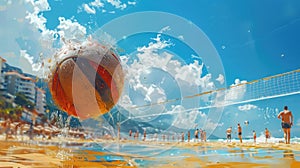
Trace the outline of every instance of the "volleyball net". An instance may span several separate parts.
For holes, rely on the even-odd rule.
[[[184,112],[188,112],[194,110],[200,110],[212,108],[222,107],[239,104],[247,103],[269,99],[298,94],[300,94],[300,69],[272,76],[266,77],[248,82],[241,83],[236,85],[209,91],[204,92],[193,95],[183,97],[159,102],[132,107],[132,109],[137,109],[149,106],[154,106],[182,100],[185,99],[190,99],[203,96],[211,96],[219,94],[225,94],[225,100],[217,103],[212,103],[211,105],[198,107],[184,110],[182,111],[168,111],[163,113],[155,114],[149,114],[141,116],[135,116],[131,118],[151,117],[152,116],[161,115],[174,114]],[[232,99],[231,92],[243,92],[242,98],[236,99]]]

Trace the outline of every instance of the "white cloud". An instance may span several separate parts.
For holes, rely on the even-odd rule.
[[[176,57],[170,53],[166,52],[167,48],[174,45],[168,40],[162,40],[160,35],[157,35],[157,37],[153,39],[154,41],[145,46],[140,47],[137,49],[138,53],[135,57],[139,58],[129,65],[127,65],[126,72],[129,84],[137,91],[143,88],[143,90],[150,89],[140,80],[143,79],[141,75],[151,68],[157,68],[167,72],[175,79],[180,88],[179,90],[175,90],[172,92],[180,92],[182,96],[189,96],[210,90],[214,90],[214,84],[212,80],[211,74],[202,75],[203,65],[196,60],[190,64],[185,64],[176,59]],[[210,103],[209,95],[185,100],[185,103],[181,105],[173,106],[172,109],[165,109],[167,114],[172,113],[175,119],[170,118],[170,122],[177,127],[187,129],[194,128],[196,123],[203,124],[201,127],[207,130],[212,130],[217,127],[223,125],[223,123],[216,123],[205,114],[197,110],[188,110],[198,107],[199,99],[204,100],[203,102]],[[129,60],[128,56],[121,56],[121,60],[125,65]],[[139,115],[148,115],[151,110],[140,112]],[[130,106],[140,106],[132,101],[133,97],[127,96],[133,104]],[[165,96],[169,98],[169,93],[165,91]],[[165,78],[161,79],[161,83],[165,83]],[[156,113],[157,115],[165,112]],[[200,88],[198,90],[192,88]],[[162,105],[166,107],[166,104]],[[137,109],[143,109],[142,107]],[[144,100],[146,96],[144,95]]]
[[[90,3],[89,4],[94,7],[99,8],[104,7],[104,2],[103,4],[100,0],[96,0]]]
[[[166,100],[166,99],[165,95],[166,96],[163,90],[155,85],[153,83],[149,88],[145,88],[146,90],[145,89],[146,94],[145,95],[145,99],[143,100],[150,102],[153,100],[155,100],[157,101],[153,103],[158,103]]]
[[[224,81],[224,76],[221,74],[220,73],[217,79],[216,79],[219,83],[223,85],[225,80]]]
[[[127,7],[126,3],[123,3],[119,0],[106,0],[106,1],[116,8],[119,9],[123,10],[124,9]]]
[[[39,52],[41,52],[43,47],[39,43],[39,38],[40,34],[37,29],[36,29],[25,19],[24,19],[26,15],[26,11],[30,10],[24,1],[12,1],[4,5],[5,5],[5,10],[1,11],[0,12],[1,23],[5,23],[0,26],[0,53],[1,57],[5,58],[10,65],[21,67],[24,72],[29,73],[34,73],[29,63],[24,57],[20,58],[20,50],[26,50],[31,55],[38,55]],[[22,62],[26,61],[26,63]]]
[[[242,98],[243,98],[244,95],[246,91],[246,87],[247,87],[245,83],[248,81],[242,80],[244,81],[240,81],[240,79],[236,79],[234,84],[231,85],[229,89],[226,90],[226,99],[227,101],[238,100]]]
[[[127,1],[128,5],[136,5],[136,2],[134,1],[128,1],[128,3]]]
[[[65,19],[64,17],[60,17],[58,18],[60,23],[57,27],[59,29],[58,33],[61,34],[59,35],[67,39],[78,39],[83,38],[86,34],[86,28],[78,23],[78,22],[70,20],[71,19]]]
[[[25,2],[30,3],[31,3],[31,4],[34,8],[35,11],[50,11],[51,9],[47,0],[25,0]]]
[[[240,81],[239,79],[236,79],[234,84],[233,84],[228,88],[219,90],[216,92],[216,96],[214,100],[215,103],[214,106],[219,107],[223,107],[229,105],[231,105],[243,100],[247,90],[247,84],[246,86],[247,81],[243,80],[244,81]],[[218,76],[217,81],[222,81],[222,76],[220,79],[220,74],[219,77]]]
[[[86,12],[90,14],[96,14],[96,10],[93,8],[92,8],[87,4],[83,4],[83,7]]]
[[[206,130],[208,130],[212,131],[217,127],[221,127],[225,124],[223,123],[214,123],[209,117],[206,121],[203,129]]]
[[[99,9],[104,7],[104,2],[103,4],[100,0],[96,0],[94,1],[93,1],[87,4],[82,4],[82,6],[85,12],[87,12],[89,14],[96,14],[96,9]],[[79,9],[81,9],[80,7]]]
[[[163,33],[167,31],[170,31],[171,30],[170,26],[167,26],[163,28],[159,31],[159,33]]]
[[[257,106],[250,104],[245,104],[247,105],[239,106],[238,105],[238,109],[241,111],[248,111],[252,109],[256,109],[257,107]]]
[[[20,59],[24,59],[23,60],[28,62],[30,64],[26,66],[30,67],[31,65],[32,70],[36,72],[40,70],[41,66],[41,63],[34,63],[34,57],[29,55],[26,50],[20,50]],[[23,64],[25,63],[24,61]]]
[[[122,97],[121,95],[120,101],[119,99],[118,104],[126,108],[130,108],[135,106],[131,105],[133,104],[129,96],[130,95],[123,95]]]
[[[211,90],[214,88],[214,84],[211,78],[211,74],[203,75],[202,76],[203,64],[199,64],[198,60],[188,64],[186,64],[167,51],[167,48],[173,46],[170,40],[162,40],[160,33],[154,38],[152,38],[148,45],[137,48],[137,53],[134,55],[126,55],[120,56],[122,64],[126,73],[126,81],[128,81],[129,87],[133,89],[134,93],[125,93],[124,96],[127,104],[120,103],[121,107],[128,108],[134,115],[145,116],[149,115],[149,111],[154,115],[162,113],[162,109],[167,111],[172,109],[165,109],[166,104],[162,104],[145,107],[149,109],[143,112],[144,107],[135,109],[136,110],[129,109],[129,107],[141,106],[146,104],[153,103],[165,102],[168,98],[172,97],[174,93],[180,96],[190,96],[203,91]],[[184,101],[183,108],[191,108],[199,107],[199,99],[208,99],[208,96],[202,96],[200,97],[196,97],[192,99],[187,99]],[[153,81],[148,81],[144,76],[150,75],[151,76],[160,76],[166,72],[167,75]],[[164,84],[170,82],[170,78],[174,84],[163,87]],[[180,89],[173,90],[176,85]],[[159,69],[156,72],[152,69]],[[166,77],[169,77],[168,82],[167,81]],[[195,112],[190,112],[188,113],[192,114]],[[152,109],[157,107],[157,110]],[[174,123],[179,123],[179,120]],[[128,103],[133,103],[129,105]]]
[[[183,41],[184,40],[184,36],[183,35],[179,35],[178,38],[179,39]]]
[[[159,34],[157,37],[152,39],[156,42],[151,42],[146,46],[140,47],[136,50],[139,52],[137,55],[139,61],[136,61],[130,65],[129,64],[127,75],[133,79],[129,79],[129,83],[133,86],[134,90],[142,87],[140,80],[140,75],[148,69],[153,67],[161,69],[167,72],[175,78],[175,80],[182,83],[183,82],[189,85],[199,86],[204,90],[209,90],[213,89],[214,85],[211,81],[211,75],[209,74],[201,78],[202,72],[203,64],[200,64],[196,59],[193,63],[185,65],[181,65],[183,64],[177,60],[173,59],[173,55],[167,52],[165,52],[158,54],[158,51],[173,45],[173,44],[168,41],[162,41]]]
[[[24,17],[30,21],[30,24],[32,24],[39,30],[43,32],[47,31],[46,25],[47,19],[40,14],[40,12],[48,11],[52,10],[51,9],[47,0],[36,0],[38,1],[30,0],[26,0],[26,2],[32,5],[33,9],[33,11],[32,12],[26,11],[27,15],[28,16]]]
[[[78,8],[78,12],[81,12],[83,7],[83,9],[84,11],[90,14],[96,14],[97,10],[99,10],[103,13],[106,13],[108,10],[109,12],[107,13],[113,14],[117,12],[111,9],[118,9],[123,10],[127,8],[127,4],[130,5],[134,5],[137,3],[133,1],[128,1],[126,5],[126,3],[119,0],[107,0],[99,1],[101,0],[96,0],[89,3],[86,3],[84,4]],[[112,7],[112,8],[108,6],[107,5],[113,6]],[[108,9],[104,9],[105,6]]]
[[[142,54],[140,54],[138,55],[141,57],[145,56],[143,54],[149,54],[151,53],[156,54],[152,52],[157,52],[159,50],[163,49],[172,45],[173,44],[169,42],[171,41],[162,41],[161,38],[161,34],[158,34],[156,38],[151,38],[156,42],[151,42],[147,45],[149,46],[146,46],[140,47],[136,50]],[[143,59],[144,61],[146,60],[144,59]]]
[[[58,36],[62,36],[68,39],[81,38],[86,35],[86,29],[78,23],[78,22],[63,18],[59,18],[60,24],[55,29],[51,30],[46,27],[47,19],[43,16],[43,12],[52,10],[47,0],[26,0],[22,1],[14,2],[5,5],[5,10],[0,11],[0,16],[5,24],[0,27],[1,44],[5,44],[0,46],[0,54],[12,65],[18,66],[22,68],[24,72],[40,75],[33,72],[37,70],[41,67],[41,62],[47,62],[42,60],[47,58],[42,58],[41,56],[51,57],[55,50],[53,46],[54,41],[59,43]],[[20,54],[20,50],[23,55],[22,57]],[[20,62],[26,60],[26,63]],[[27,56],[31,56],[30,60]],[[31,67],[27,65],[31,63]],[[16,60],[12,57],[18,58]],[[4,4],[0,4],[1,7]]]
[[[20,50],[20,56],[25,58],[30,64],[33,64],[33,57],[28,54],[26,50]]]
[[[224,123],[218,123],[213,122],[211,118],[208,118],[208,115],[200,111],[196,110],[194,110],[187,112],[186,111],[184,107],[180,105],[178,105],[174,107],[173,108],[171,112],[172,112],[176,113],[176,117],[172,125],[178,127],[176,128],[189,129],[201,128],[205,130],[209,130],[211,131],[215,129],[216,127],[220,127],[223,126]]]
[[[58,48],[62,43],[58,37],[63,37],[66,39],[80,39],[86,35],[86,28],[74,20],[62,17],[59,17],[59,25],[53,29],[49,29],[46,27],[47,19],[42,12],[51,11],[51,7],[47,0],[22,0],[18,1],[6,0],[2,0],[0,3],[0,15],[4,24],[0,28],[1,44],[5,44],[0,47],[0,53],[10,64],[24,68],[24,71],[28,73],[34,73],[31,69],[37,69],[37,61],[41,62],[43,58],[39,58],[40,53],[43,53],[43,56],[51,57],[55,50],[54,45]],[[105,4],[109,4],[115,9],[123,10],[129,5],[133,5],[136,3],[132,1],[121,2],[120,0],[92,0],[88,3],[83,5],[84,10],[94,15],[98,9],[104,12],[108,11],[104,7]],[[13,59],[13,57],[19,57],[20,50],[26,50],[26,53],[33,57],[32,62],[32,68],[28,69],[28,66],[23,66],[23,64],[18,62],[21,59]],[[25,57],[21,58],[25,60]]]
[[[191,57],[192,58],[198,59],[201,60],[202,58],[200,56],[192,54]]]
[[[198,116],[200,113],[196,110],[195,110],[188,112],[181,112],[186,110],[185,109],[183,106],[179,105],[173,108],[171,112],[175,112],[176,114],[176,118],[172,124],[174,126],[178,128],[189,129],[193,129],[195,126],[196,120]],[[205,115],[204,117],[206,117]]]

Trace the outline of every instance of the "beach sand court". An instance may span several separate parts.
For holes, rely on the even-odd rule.
[[[173,142],[175,143],[151,142],[121,141],[104,141],[79,143],[75,146],[72,146],[73,143],[58,143],[53,142],[46,145],[28,141],[24,142],[6,141],[0,141],[0,168],[6,168],[10,167],[15,168],[23,168],[30,167],[34,168],[74,167],[82,168],[93,167],[181,167],[300,167],[300,144],[262,143],[258,144],[248,143],[241,144],[236,142],[229,143],[221,142],[213,142],[199,143],[193,142],[187,143]]]

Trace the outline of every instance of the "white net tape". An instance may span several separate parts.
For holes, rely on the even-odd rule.
[[[168,100],[161,102],[149,104],[146,104],[142,106],[132,107],[133,109],[170,103],[171,102],[178,101],[184,99],[189,99],[201,96],[208,96],[214,94],[226,94],[226,97],[230,97],[227,95],[231,89],[243,90],[244,94],[242,98],[237,100],[225,100],[221,102],[207,106],[203,106],[195,108],[187,109],[183,111],[171,111],[163,113],[157,114],[151,114],[140,116],[136,116],[131,118],[137,118],[148,117],[158,115],[163,115],[179,113],[184,112],[188,112],[194,110],[199,110],[223,106],[228,106],[238,104],[248,103],[258,101],[274,98],[292,95],[300,93],[300,69],[280,74],[259,79],[229,87],[205,92],[189,96],[186,96],[182,98]]]

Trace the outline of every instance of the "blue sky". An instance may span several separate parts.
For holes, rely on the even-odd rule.
[[[5,0],[0,5],[1,25],[7,25],[0,28],[2,37],[0,51],[0,55],[6,59],[10,64],[21,67],[27,72],[32,72],[31,66],[38,67],[39,54],[43,53],[46,57],[50,58],[57,46],[53,45],[43,48],[44,41],[49,42],[49,35],[45,41],[46,33],[52,35],[53,31],[61,31],[57,33],[61,36],[63,32],[66,37],[75,38],[81,37],[76,33],[92,34],[98,29],[112,24],[112,20],[137,12],[154,11],[172,15],[173,19],[183,20],[190,23],[202,31],[201,37],[206,36],[205,40],[209,47],[215,48],[214,52],[219,62],[207,66],[207,72],[203,72],[201,77],[208,73],[212,73],[212,79],[206,79],[198,82],[213,81],[214,77],[220,74],[213,72],[217,65],[222,68],[215,71],[221,72],[225,79],[225,83],[214,87],[205,87],[196,82],[190,89],[183,89],[179,92],[173,92],[167,89],[168,86],[160,85],[150,85],[155,81],[174,78],[174,85],[185,87],[190,80],[173,72],[166,71],[166,74],[155,75],[156,69],[160,68],[153,64],[149,65],[151,73],[148,77],[144,72],[140,73],[153,81],[136,80],[130,85],[131,89],[127,90],[132,95],[140,94],[151,99],[142,101],[141,105],[147,101],[153,102],[160,98],[164,100],[177,97],[174,95],[188,96],[198,92],[225,87],[235,84],[236,79],[250,81],[298,69],[300,64],[298,60],[300,37],[300,2],[296,0],[285,0],[273,1],[269,0],[259,1],[228,1],[218,0],[214,1],[178,0],[173,1],[167,0],[153,1],[149,0],[123,1],[97,1],[93,0],[75,1],[54,0],[42,1],[30,1],[18,3]],[[298,101],[300,95],[295,95],[248,103],[256,107],[246,111],[241,111],[238,107],[246,104],[227,106],[222,110],[222,115],[215,133],[221,135],[226,127],[235,126],[237,122],[242,122],[256,115],[252,120],[261,123],[257,125],[251,125],[252,121],[246,128],[253,126],[248,131],[249,136],[252,128],[259,132],[268,126],[275,136],[281,136],[279,119],[274,119],[275,113],[281,110],[284,105],[288,105],[295,114],[295,123],[300,117],[296,112],[300,107]],[[164,35],[164,31],[157,42],[152,38],[158,38],[157,34],[159,30],[155,32],[141,32],[117,41],[117,48],[123,50],[119,53],[129,56],[133,60],[138,58],[142,62],[140,57],[135,54],[139,53],[142,57],[145,51],[156,52],[151,49],[150,42],[161,44],[171,44],[162,47],[158,53],[161,57],[164,50],[173,54],[176,59],[181,61],[183,71],[183,63],[189,67],[199,68],[202,60],[198,59],[199,64],[191,66],[197,59],[191,56],[199,54],[205,64],[209,56],[202,52],[208,46],[190,46],[184,37]],[[135,26],[140,27],[147,25],[161,25],[161,29],[166,28],[162,23],[167,15],[160,18],[140,19]],[[116,36],[114,32],[119,33],[129,29],[134,29],[133,25],[124,24],[114,30],[108,30],[112,37]],[[202,105],[196,99],[183,105],[185,109]],[[28,12],[34,14],[34,6],[39,8],[36,20],[26,19]],[[185,29],[175,32],[190,35]],[[67,21],[62,24],[58,17],[62,17]],[[20,55],[20,50],[25,50],[27,54]],[[142,83],[142,87],[134,87],[138,83]],[[208,112],[203,109],[202,113],[208,116]],[[137,49],[147,46],[138,53]],[[175,30],[174,26],[165,32]],[[129,68],[136,69],[127,62]],[[292,135],[300,137],[296,131]],[[85,27],[86,33],[82,30],[80,26]],[[183,124],[176,120],[174,124]],[[299,130],[300,121],[295,130]],[[64,24],[65,28],[57,27]],[[41,18],[47,20],[42,23]],[[159,98],[161,91],[165,91]],[[133,95],[130,100],[135,100]],[[213,62],[214,58],[208,61]],[[178,82],[179,78],[183,83]],[[130,20],[127,16],[125,20]],[[265,116],[270,113],[269,117]]]
[[[77,3],[70,3],[63,1],[49,1],[52,11],[44,12],[44,16],[48,18],[47,27],[53,28],[59,24],[58,17],[63,15],[66,19],[74,17],[80,23],[84,25],[91,25],[93,28],[97,26],[100,27],[111,20],[120,16],[135,12],[148,11],[159,11],[168,12],[186,18],[201,28],[213,43],[220,55],[225,69],[228,74],[226,77],[229,85],[233,82],[235,78],[238,78],[250,80],[285,72],[296,69],[300,66],[297,63],[297,56],[300,50],[297,46],[300,40],[297,31],[300,26],[300,12],[298,8],[300,6],[300,2],[295,0],[285,1],[250,1],[246,2],[226,1],[216,1],[212,2],[206,1],[182,1],[178,0],[171,2],[168,0],[161,0],[159,3],[150,1],[136,1],[136,5],[130,6],[123,10],[116,10],[115,14],[102,13],[94,15],[90,15],[84,12],[78,13],[78,7],[85,2],[92,2],[88,0]],[[255,73],[251,73],[254,69],[260,72],[260,77]],[[235,72],[232,76],[230,71]],[[227,47],[222,50],[222,46]],[[68,6],[68,10],[64,9]],[[151,21],[155,22],[155,19]]]

